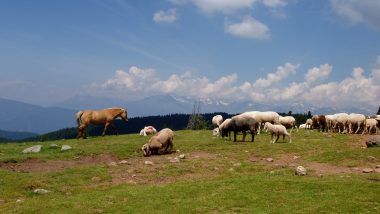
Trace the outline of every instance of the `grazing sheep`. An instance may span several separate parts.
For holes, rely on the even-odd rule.
[[[152,126],[146,126],[140,131],[140,135],[142,136],[146,136],[152,134],[156,134],[157,132],[157,130]]]
[[[213,125],[218,127],[219,126],[220,126],[223,121],[223,117],[220,115],[215,115],[212,119],[212,123]]]
[[[291,143],[291,136],[287,131],[285,127],[285,126],[277,124],[274,125],[268,122],[266,122],[264,128],[265,129],[269,131],[271,133],[272,137],[270,142],[272,143],[276,143],[281,135],[283,135],[283,140],[285,140],[285,135],[289,137],[289,143]],[[274,135],[278,136],[277,137],[274,141]]]
[[[311,129],[313,123],[312,119],[308,118],[310,119],[307,119],[305,125],[306,123],[306,128]]]
[[[328,132],[333,131],[333,128],[335,124],[336,120],[336,119],[335,115],[325,115],[326,121],[326,131]]]
[[[298,128],[296,125],[296,121],[294,117],[292,116],[286,116],[284,117],[280,116],[279,119],[280,124],[284,125],[287,129],[289,126],[292,130],[295,127],[297,130]]]
[[[220,134],[219,128],[214,128],[213,131],[213,136],[219,136]]]
[[[261,125],[266,122],[270,122],[276,124],[280,124],[279,119],[279,114],[275,112],[271,111],[262,112],[258,111],[248,111],[250,112],[245,112],[237,116],[248,117],[250,117],[256,120],[259,124],[258,134],[260,134],[261,130]]]
[[[356,125],[357,127],[355,134],[357,134],[361,127],[365,125],[366,117],[362,114],[351,113],[349,116],[349,133],[353,133],[353,129]]]
[[[349,115],[346,113],[337,113],[336,115],[335,113],[336,121],[336,122],[334,126],[334,129],[338,128],[338,131],[339,133],[347,133],[348,131]],[[341,132],[341,128],[342,128],[342,132]]]
[[[231,139],[230,131],[229,131],[226,129],[229,124],[231,120],[229,117],[228,119],[227,119],[224,121],[222,123],[219,127],[219,131],[222,137],[223,138],[228,136],[230,141]]]
[[[299,127],[299,129],[306,129],[307,127],[307,125],[305,124],[300,124]]]
[[[372,118],[368,119],[366,119],[365,126],[364,130],[363,130],[362,134],[366,133],[371,134],[371,133],[373,129],[376,135],[379,131],[378,127],[377,129],[378,121],[376,119]]]
[[[318,120],[318,115],[313,115],[315,116],[312,116],[311,120],[312,118],[312,129],[315,129],[319,127]]]
[[[317,119],[318,123],[319,130],[320,132],[324,132],[326,128],[326,120],[325,115],[319,115]]]
[[[171,150],[173,146],[173,143],[174,133],[171,129],[167,128],[163,129],[155,135],[151,137],[148,143],[143,145],[142,149],[144,156],[157,155],[161,152],[165,153],[166,152]]]
[[[251,142],[255,141],[254,140],[254,135],[255,135],[259,124],[257,122],[254,118],[248,117],[234,116],[224,129],[226,130],[235,132],[234,133],[234,142],[236,142],[237,131],[238,132],[243,132],[243,141],[245,141],[246,133],[246,131],[250,131],[252,138],[251,137]]]

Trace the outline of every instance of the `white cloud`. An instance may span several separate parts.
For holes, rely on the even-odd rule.
[[[287,4],[286,0],[263,0],[263,4],[268,7],[274,8],[279,7],[283,7],[287,5]]]
[[[315,67],[309,70],[305,75],[305,80],[307,84],[311,85],[319,82],[320,81],[325,80],[330,74],[332,70],[332,66],[328,65],[329,64],[325,64],[323,65],[318,66],[320,67]]]
[[[257,0],[189,0],[193,3],[200,9],[205,12],[210,13],[216,12],[231,13],[237,10],[242,9],[252,8],[254,4]]]
[[[331,7],[336,14],[340,16],[349,21],[353,25],[362,23],[366,23],[371,26],[379,30],[380,30],[380,1],[376,0],[330,0]]]
[[[277,71],[274,73],[268,73],[266,78],[260,78],[255,81],[253,85],[253,87],[258,88],[265,88],[271,86],[272,84],[277,83],[285,79],[291,74],[295,74],[296,73],[296,69],[300,66],[298,65],[294,65],[290,63],[287,63],[283,66],[279,66],[277,67]]]
[[[226,23],[225,26],[225,32],[232,34],[232,35],[244,38],[257,39],[269,39],[270,37],[270,31],[268,27],[264,24],[257,20],[249,16],[247,16],[239,23]]]
[[[284,65],[278,66],[276,71],[272,73],[268,73],[265,78],[260,78],[252,83],[247,81],[239,83],[237,74],[226,75],[212,81],[206,77],[194,77],[191,73],[187,72],[182,74],[172,74],[167,79],[159,77],[153,69],[144,69],[136,67],[131,67],[128,72],[121,70],[116,71],[113,77],[101,84],[93,84],[99,94],[103,90],[108,92],[113,92],[117,91],[126,96],[133,96],[142,98],[154,94],[172,94],[180,96],[199,98],[204,100],[213,99],[231,103],[241,100],[271,104],[281,104],[300,103],[322,107],[335,107],[339,108],[358,107],[377,108],[380,100],[380,84],[378,84],[380,79],[380,64],[375,66],[372,71],[368,74],[360,67],[354,68],[349,76],[339,81],[325,81],[333,71],[331,65],[327,64],[320,65],[307,70],[304,75],[305,79],[299,82],[293,82],[287,85],[277,84],[293,74],[298,73],[299,65],[294,65],[289,62]]]
[[[154,13],[153,17],[153,21],[155,21],[157,23],[172,23],[176,21],[177,19],[177,13],[175,8],[173,8],[166,11],[161,10]]]

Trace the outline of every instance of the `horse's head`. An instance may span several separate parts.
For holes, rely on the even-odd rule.
[[[127,122],[128,120],[128,114],[126,109],[121,109],[122,113],[121,112],[120,116],[123,120]]]

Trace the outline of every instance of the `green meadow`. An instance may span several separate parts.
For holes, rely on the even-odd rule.
[[[210,130],[196,131],[175,131],[174,153],[157,156],[143,157],[140,147],[150,139],[136,134],[98,137],[76,140],[0,144],[0,213],[380,213],[380,172],[362,173],[363,168],[375,169],[380,163],[380,147],[362,148],[366,136],[358,135],[325,134],[312,130],[292,131],[293,143],[288,143],[287,137],[275,144],[270,144],[270,134],[263,133],[255,137],[255,142],[234,142],[213,136]],[[23,154],[21,150],[37,144],[43,145],[42,152],[33,154]],[[49,148],[52,143],[60,145],[70,145],[73,149],[65,152]],[[295,168],[300,165],[304,166],[307,170],[307,176],[295,176]],[[38,188],[49,190],[48,194],[37,194],[32,191]],[[181,154],[185,154],[185,159],[174,159]],[[153,164],[145,164],[148,160]]]

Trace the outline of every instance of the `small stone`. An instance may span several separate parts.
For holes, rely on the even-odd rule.
[[[307,174],[307,173],[306,169],[302,166],[298,166],[296,169],[295,173],[296,175],[300,175],[303,176]]]
[[[241,163],[234,163],[233,166],[236,167],[241,166]]]
[[[246,150],[245,153],[246,153],[250,152]]]
[[[295,160],[301,158],[298,156],[293,156],[294,161]]]
[[[357,167],[351,168],[355,171],[357,171],[361,170]]]
[[[133,178],[138,176],[135,174],[132,175]]]
[[[176,153],[179,153],[180,151],[181,150],[176,150]]]
[[[61,150],[63,152],[68,151],[72,149],[72,147],[68,145],[62,145]]]
[[[147,165],[153,165],[153,162],[149,161],[144,161],[144,164]]]
[[[376,165],[376,168],[380,168],[380,165]]]
[[[55,149],[60,147],[56,144],[51,144],[50,147],[51,149]]]
[[[23,202],[23,200],[21,199],[17,199],[16,202],[17,203]]]
[[[39,194],[46,194],[50,192],[49,190],[41,189],[37,189],[33,190],[34,193]]]
[[[107,166],[113,167],[117,166],[117,163],[115,162],[111,162],[107,164],[109,165]]]
[[[186,156],[184,155],[186,154],[182,154],[178,156],[180,159],[185,159]]]
[[[122,160],[117,163],[119,164],[126,164],[128,165],[132,164],[128,161],[126,160]]]
[[[177,157],[174,158],[169,161],[172,163],[176,163],[180,161]]]
[[[42,145],[37,145],[30,147],[23,150],[22,153],[39,153],[41,151],[42,147]]]
[[[372,156],[368,156],[367,159],[369,161],[373,162],[377,161],[377,158],[376,158]]]
[[[91,181],[96,182],[102,181],[101,180],[101,178],[96,176],[94,177],[93,178],[92,176]]]
[[[274,174],[276,172],[274,171],[270,171],[270,174]]]
[[[67,196],[71,196],[73,194],[70,192],[66,192],[65,195]]]
[[[229,168],[229,171],[232,172],[234,171],[234,168]]]
[[[274,158],[266,158],[266,161],[271,162],[275,161],[272,159]]]
[[[364,173],[372,173],[374,170],[371,168],[365,168],[361,171]]]
[[[380,168],[375,168],[374,171],[378,173],[380,173]]]
[[[216,171],[220,169],[218,167],[214,167],[215,172]]]
[[[296,164],[292,163],[291,163],[287,166],[292,167],[296,167]]]

